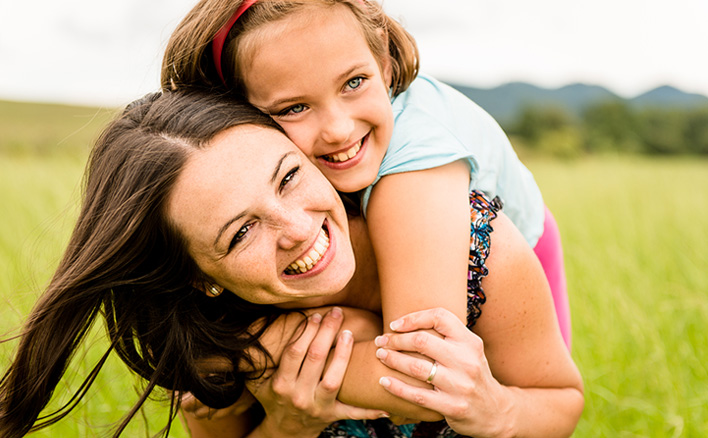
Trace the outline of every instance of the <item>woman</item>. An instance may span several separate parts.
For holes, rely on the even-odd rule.
[[[348,225],[336,193],[267,117],[238,102],[202,94],[165,93],[137,102],[104,132],[90,157],[83,205],[66,254],[24,329],[17,354],[1,382],[0,431],[9,438],[27,433],[50,398],[70,358],[99,312],[105,315],[112,350],[149,383],[126,423],[155,386],[190,392],[212,407],[225,407],[240,399],[245,385],[266,405],[273,380],[264,365],[277,365],[286,342],[302,320],[297,314],[281,316],[286,308],[340,304],[380,310],[373,266],[353,266],[355,257],[368,251],[361,221],[356,219]],[[531,426],[537,435],[570,434],[582,409],[581,381],[558,332],[540,266],[525,263],[532,254],[516,253],[522,239],[502,215],[494,222],[498,239],[488,264],[515,275],[492,274],[484,280],[489,299],[475,329],[484,341],[475,347],[479,375],[490,389],[471,401],[474,408],[488,404],[490,395],[505,407],[476,425],[462,424],[460,430],[490,430],[506,424]],[[392,354],[370,364],[375,351],[389,338],[389,346],[406,348],[406,338],[389,337],[355,343],[351,366],[339,392],[339,399],[348,404],[389,410],[395,415],[434,420],[442,416],[393,396],[377,383],[382,376],[398,376],[389,387],[395,393],[404,374],[394,374],[383,362],[395,367],[404,360],[426,374],[411,372],[410,384],[424,379],[441,386],[425,390],[443,392],[455,369],[437,353],[424,350],[440,363]],[[303,274],[293,270],[312,248],[321,255]],[[68,410],[59,410],[37,426],[60,420]],[[82,396],[101,366],[100,362],[90,374],[78,396]],[[301,336],[308,346],[319,343],[319,333]],[[369,327],[359,319],[346,317],[361,327]],[[523,292],[523,306],[515,293],[514,287]],[[275,412],[266,410],[264,427]],[[342,364],[345,353],[332,363]],[[349,228],[355,245],[349,244]]]

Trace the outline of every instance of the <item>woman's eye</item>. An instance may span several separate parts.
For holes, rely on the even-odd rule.
[[[361,86],[363,79],[364,78],[358,77],[352,79],[347,82],[347,87],[350,89],[356,89]]]
[[[296,166],[289,171],[288,172],[281,181],[281,182],[279,187],[281,191],[286,185],[292,181],[299,171],[300,170],[300,166]]]
[[[251,223],[240,228],[234,236],[229,245],[229,250],[233,249],[233,247],[243,239],[251,227]]]

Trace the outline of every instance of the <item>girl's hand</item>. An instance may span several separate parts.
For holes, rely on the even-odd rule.
[[[343,320],[342,309],[334,308],[323,317],[316,313],[310,316],[303,328],[294,334],[280,359],[279,367],[271,374],[267,374],[265,379],[253,382],[247,382],[247,386],[264,408],[266,416],[260,426],[266,434],[303,437],[311,435],[315,438],[328,424],[341,419],[375,419],[388,415],[382,411],[359,408],[339,402],[337,397],[351,355],[353,344],[352,333],[346,330],[337,336]],[[327,365],[327,357],[336,338],[336,343],[331,361]]]
[[[476,436],[495,436],[508,418],[506,390],[492,375],[485,354],[482,340],[468,329],[453,313],[441,308],[412,313],[392,322],[390,327],[394,332],[376,338],[377,356],[388,367],[430,384],[432,388],[428,389],[410,386],[395,378],[383,377],[380,382],[385,389],[399,397],[440,413],[457,433]],[[421,353],[426,358],[404,352]],[[442,337],[425,331],[431,329]]]

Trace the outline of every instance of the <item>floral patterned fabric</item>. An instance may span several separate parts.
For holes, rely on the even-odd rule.
[[[491,222],[502,207],[501,200],[497,197],[490,201],[483,193],[473,190],[470,194],[470,211],[471,221],[469,262],[467,286],[468,328],[472,328],[481,314],[481,307],[487,299],[481,287],[481,280],[489,273],[485,263],[490,251],[492,226]],[[462,437],[451,430],[447,424],[443,421],[431,423],[425,422],[397,426],[386,419],[377,420],[344,420],[333,423],[320,434],[320,438],[342,437],[347,438],[439,438]]]

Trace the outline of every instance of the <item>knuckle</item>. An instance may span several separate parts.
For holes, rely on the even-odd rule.
[[[413,377],[426,378],[429,373],[429,366],[428,362],[417,360],[412,362],[410,366],[410,370]]]
[[[288,358],[293,359],[297,359],[301,357],[305,354],[305,350],[297,345],[293,344],[286,349],[285,353]]]
[[[448,416],[457,419],[465,417],[469,411],[470,407],[469,403],[464,400],[458,399],[451,404],[450,409]]]
[[[422,406],[426,406],[426,400],[422,393],[417,392],[413,394],[411,400],[417,405]]]
[[[312,362],[318,362],[322,360],[327,356],[327,352],[320,348],[315,347],[311,347],[308,351],[307,355],[307,359]]]
[[[337,393],[340,387],[339,383],[335,381],[327,379],[325,379],[321,381],[320,386],[321,390],[327,394],[332,394]]]
[[[288,386],[285,380],[281,378],[275,377],[272,381],[271,386],[272,390],[276,395],[280,395],[281,396],[287,393],[288,391]]]
[[[291,402],[294,408],[303,411],[307,410],[309,407],[309,402],[306,397],[305,397],[301,395],[294,395]]]
[[[413,336],[412,341],[414,347],[417,351],[421,351],[422,350],[427,346],[428,342],[428,336],[426,333],[420,332],[421,333],[417,333]]]

